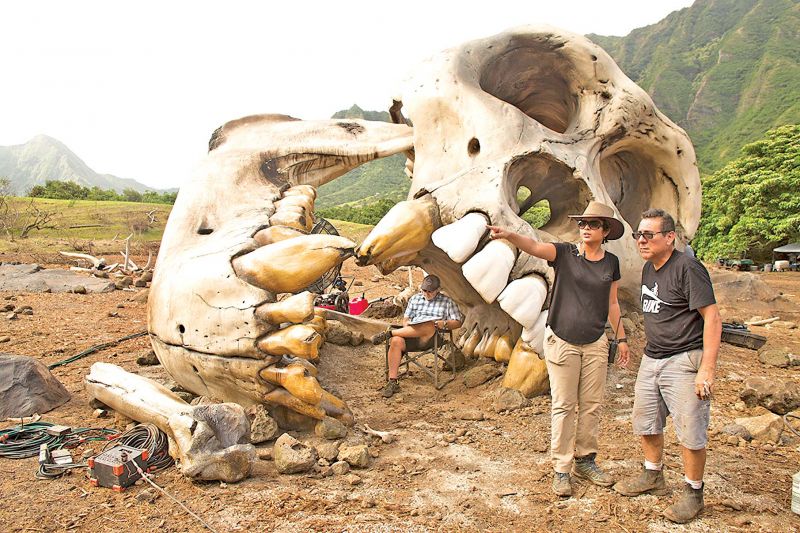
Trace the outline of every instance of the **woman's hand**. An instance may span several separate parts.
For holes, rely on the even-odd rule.
[[[627,368],[630,358],[630,353],[629,348],[627,342],[622,343],[618,344],[617,351],[616,365],[621,368]]]
[[[508,239],[514,233],[502,227],[496,226],[487,225],[487,227],[490,231],[490,238],[494,240],[495,239]]]

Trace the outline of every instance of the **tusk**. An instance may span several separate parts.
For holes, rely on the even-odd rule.
[[[397,257],[406,256],[417,253],[427,245],[438,221],[438,209],[430,194],[421,198],[400,202],[390,209],[369,234],[355,252],[358,264],[362,266],[385,262]]]
[[[540,276],[532,274],[513,281],[505,288],[498,298],[498,303],[503,310],[524,328],[532,329],[539,316],[547,294],[547,284]]]
[[[352,255],[354,243],[344,237],[328,235],[316,234],[302,236],[285,240],[262,247],[236,258],[232,262],[236,274],[246,282],[274,293],[292,293],[305,289],[326,272]]]
[[[274,325],[279,325],[286,322],[298,324],[308,321],[314,316],[314,294],[307,291],[302,293],[294,295],[279,302],[263,304],[256,309],[255,314],[257,318]]]
[[[262,351],[270,355],[284,355],[289,354],[309,360],[316,360],[319,356],[319,348],[323,341],[322,336],[313,328],[307,325],[293,325],[268,335],[260,339],[257,343],[257,347]]]
[[[506,240],[502,239],[489,242],[485,247],[461,267],[463,275],[487,303],[493,303],[507,285],[509,275],[516,259],[516,248]]]
[[[523,328],[521,339],[525,342],[534,350],[543,357],[544,334],[545,333],[548,311],[546,310],[541,312],[533,327],[528,329]]]
[[[462,263],[474,253],[481,239],[486,232],[486,226],[489,220],[484,214],[472,212],[457,221],[437,229],[432,235],[432,242],[449,256],[456,263]]]

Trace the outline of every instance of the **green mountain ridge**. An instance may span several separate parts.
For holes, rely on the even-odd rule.
[[[46,181],[71,181],[86,187],[99,187],[103,189],[112,189],[120,193],[125,189],[133,189],[139,192],[143,192],[154,189],[132,179],[121,178],[110,174],[100,174],[91,169],[85,162],[60,141],[45,135],[38,135],[23,145],[0,146],[0,178],[10,179],[11,193],[18,195],[26,195],[34,185],[44,185]]]

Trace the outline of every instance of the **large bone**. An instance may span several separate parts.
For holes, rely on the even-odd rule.
[[[95,398],[124,415],[139,422],[154,424],[169,436],[170,455],[178,461],[180,470],[185,476],[195,479],[234,482],[242,480],[249,475],[253,464],[257,459],[254,447],[248,443],[250,424],[242,407],[231,403],[191,406],[163,386],[151,380],[125,371],[120,367],[106,363],[98,362],[93,364],[85,380],[87,391]]]

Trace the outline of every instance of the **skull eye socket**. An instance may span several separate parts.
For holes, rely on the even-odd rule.
[[[558,51],[561,47],[560,43],[538,40],[533,36],[521,36],[510,41],[508,47],[486,65],[481,74],[480,85],[483,90],[496,97],[515,106],[528,116],[555,132],[564,133],[573,121],[577,113],[579,105],[578,100],[569,78],[576,78],[568,58]]]

